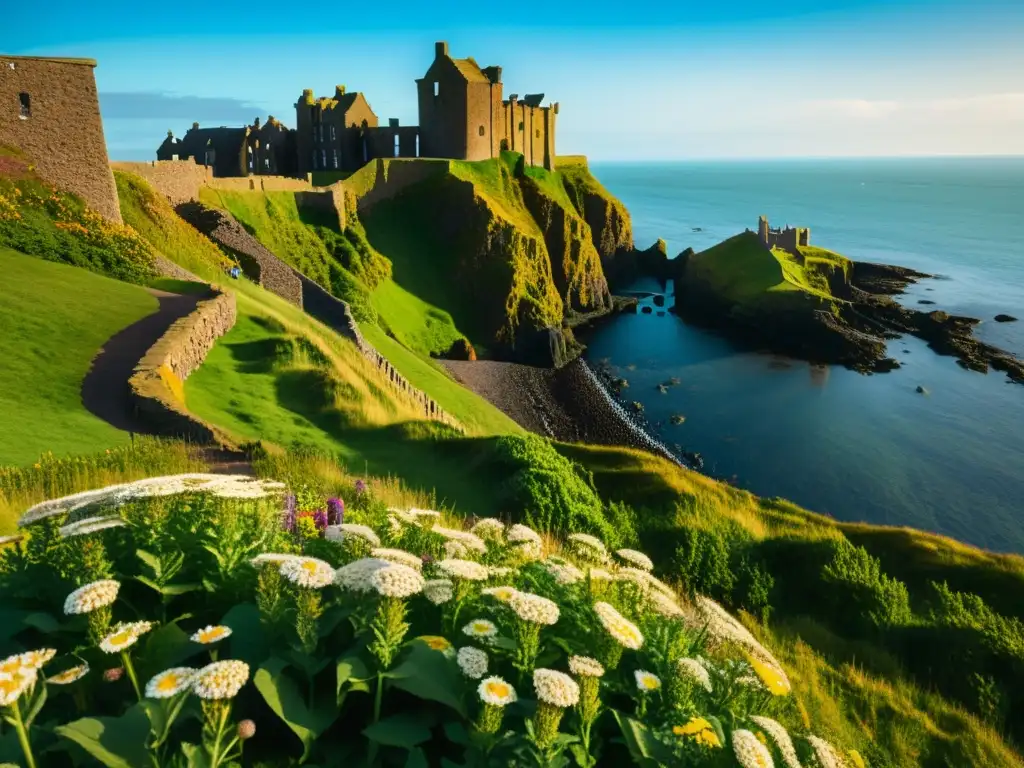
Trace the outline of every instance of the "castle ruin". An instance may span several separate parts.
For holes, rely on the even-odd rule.
[[[761,215],[758,222],[758,237],[762,245],[769,249],[776,247],[794,253],[798,252],[798,247],[805,247],[810,245],[810,229],[805,227],[792,228],[787,226],[783,229],[770,227],[767,216]]]
[[[26,153],[40,179],[79,196],[92,208],[109,220],[122,222],[113,174],[110,169],[100,113],[94,73],[96,62],[91,59],[0,55],[0,146],[7,146]]]
[[[222,127],[201,129],[196,122],[180,141],[171,132],[157,151],[157,160],[190,160],[211,168],[215,176],[298,175],[324,171],[353,172],[377,158],[441,158],[465,160],[483,160],[499,156],[503,150],[523,153],[525,163],[553,170],[555,157],[555,122],[559,104],[542,105],[544,94],[511,95],[504,100],[501,66],[480,67],[473,58],[453,59],[446,42],[435,43],[434,58],[423,77],[416,80],[419,126],[403,126],[393,117],[383,126],[363,93],[338,85],[331,97],[316,97],[311,89],[304,90],[296,103],[296,129],[286,129],[272,117],[261,127],[258,117],[252,126],[241,128]],[[275,126],[275,135],[266,135],[269,125]]]

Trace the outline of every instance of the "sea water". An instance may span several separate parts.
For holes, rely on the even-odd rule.
[[[904,366],[890,373],[865,376],[838,366],[819,367],[772,355],[743,352],[716,334],[686,324],[657,306],[651,314],[624,315],[595,330],[586,340],[588,361],[608,360],[629,383],[626,398],[639,401],[664,442],[702,453],[709,473],[764,496],[779,496],[838,519],[910,526],[938,532],[994,550],[1024,552],[1024,385],[1010,383],[1002,372],[979,373],[962,369],[954,358],[938,356],[912,335],[889,343],[889,354]],[[921,300],[936,302],[933,308],[983,319],[975,333],[982,339],[1024,357],[1024,158],[932,159],[592,164],[592,172],[629,208],[639,248],[665,238],[671,256],[689,246],[699,251],[747,228],[756,230],[758,216],[765,213],[773,226],[809,226],[813,243],[858,260],[898,264],[937,276],[913,286],[899,300],[907,306],[928,310]],[[1021,317],[1018,323],[993,323],[999,312]],[[674,377],[681,381],[662,395],[656,386]],[[632,287],[660,292],[653,280]],[[668,424],[675,413],[686,418],[679,427]]]

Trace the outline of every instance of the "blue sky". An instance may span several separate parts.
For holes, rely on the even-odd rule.
[[[453,56],[474,56],[481,65],[501,64],[506,93],[542,92],[561,104],[557,151],[601,160],[946,154],[1024,154],[1024,2],[1020,0],[881,2],[874,0],[684,1],[526,0],[510,5],[455,0],[354,3],[236,1],[200,4],[50,0],[45,4],[0,0],[5,4],[0,53],[83,56],[99,59],[97,78],[110,153],[114,159],[151,159],[168,128],[180,136],[195,119],[204,125],[239,125],[272,114],[293,126],[295,100],[305,87],[327,95],[337,83],[364,92],[380,118],[416,124],[414,80],[430,65],[434,40],[449,40]],[[502,19],[501,8],[516,9],[516,15]]]

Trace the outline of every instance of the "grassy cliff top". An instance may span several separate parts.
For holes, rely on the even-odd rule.
[[[837,302],[829,286],[828,277],[837,269],[848,275],[850,261],[839,254],[821,248],[803,247],[795,254],[779,248],[765,249],[754,232],[743,232],[689,258],[687,275],[700,281],[723,299],[733,304],[752,307],[767,302],[788,302],[793,299],[810,299],[812,303]]]

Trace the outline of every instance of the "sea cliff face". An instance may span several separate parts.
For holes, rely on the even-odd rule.
[[[502,158],[472,163],[456,161],[397,161],[372,167],[373,179],[353,179],[352,188],[360,191],[367,203],[358,207],[373,246],[394,262],[394,280],[407,290],[449,313],[478,349],[485,349],[494,357],[538,364],[563,365],[580,351],[568,327],[567,316],[608,311],[612,306],[601,242],[611,253],[629,230],[628,219],[615,212],[622,204],[608,205],[605,210],[613,221],[600,220],[595,204],[588,207],[584,196],[576,205],[564,174],[524,166],[520,155],[506,152]],[[412,171],[408,163],[433,164],[432,172]],[[589,174],[584,167],[571,172],[576,184]],[[407,184],[397,181],[404,176],[411,178]]]

